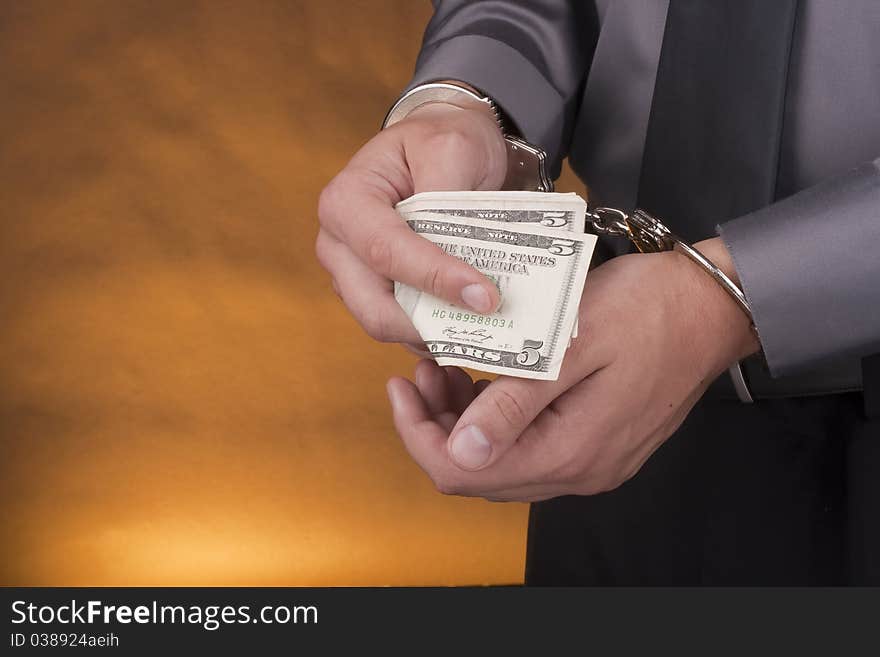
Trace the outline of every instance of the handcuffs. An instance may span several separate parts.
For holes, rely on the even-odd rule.
[[[501,130],[507,148],[508,168],[506,177],[501,189],[552,192],[554,188],[546,170],[547,155],[544,150],[512,134],[500,109],[490,97],[469,86],[458,82],[442,81],[418,85],[403,95],[391,108],[383,121],[382,128],[388,128],[419,107],[432,103],[443,102],[467,109],[478,108],[490,112]],[[587,226],[598,235],[625,237],[642,253],[656,253],[677,250],[700,266],[727,292],[749,319],[753,331],[754,325],[752,311],[744,293],[726,274],[699,251],[678,237],[662,222],[643,210],[637,209],[630,213],[614,208],[602,207],[588,208],[586,215]],[[728,370],[739,401],[750,403],[754,402],[740,364],[736,362]]]

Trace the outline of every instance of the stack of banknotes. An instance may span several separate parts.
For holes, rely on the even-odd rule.
[[[446,302],[405,284],[395,284],[395,298],[408,315],[439,365],[455,365],[504,375],[547,380],[556,380],[566,352],[578,332],[578,312],[584,284],[597,237],[584,233],[586,202],[575,193],[497,192],[428,192],[415,195],[399,203],[396,209],[412,230],[453,256],[475,267],[496,284],[502,303],[492,314],[482,314]]]

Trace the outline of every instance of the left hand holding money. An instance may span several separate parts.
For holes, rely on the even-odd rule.
[[[501,501],[535,501],[568,494],[587,495],[613,489],[635,474],[652,453],[678,428],[711,381],[735,361],[755,352],[759,346],[747,319],[721,287],[683,255],[672,253],[629,255],[613,259],[589,273],[581,304],[581,335],[568,350],[558,381],[543,381],[501,376],[493,382],[472,382],[469,376],[457,368],[441,368],[431,361],[422,361],[417,368],[415,383],[396,377],[387,384],[396,427],[408,450],[441,492]],[[735,275],[730,257],[718,238],[696,245],[729,275]]]

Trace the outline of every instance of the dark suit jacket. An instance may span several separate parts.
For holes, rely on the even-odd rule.
[[[729,247],[754,314],[767,365],[748,367],[750,383],[760,397],[860,389],[862,358],[880,351],[880,111],[880,3],[875,0],[726,1],[674,0],[480,0],[436,0],[411,85],[437,79],[462,79],[494,98],[525,138],[546,148],[556,171],[566,154],[597,202],[629,209],[639,204],[659,213],[675,231],[694,241],[718,232]]]

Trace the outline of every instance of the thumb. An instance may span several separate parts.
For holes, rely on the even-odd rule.
[[[478,395],[462,415],[453,429],[447,447],[451,461],[464,470],[477,470],[490,466],[502,457],[504,453],[514,445],[519,437],[545,407],[567,389],[563,381],[539,381],[508,377],[500,377],[487,386],[484,391]]]

